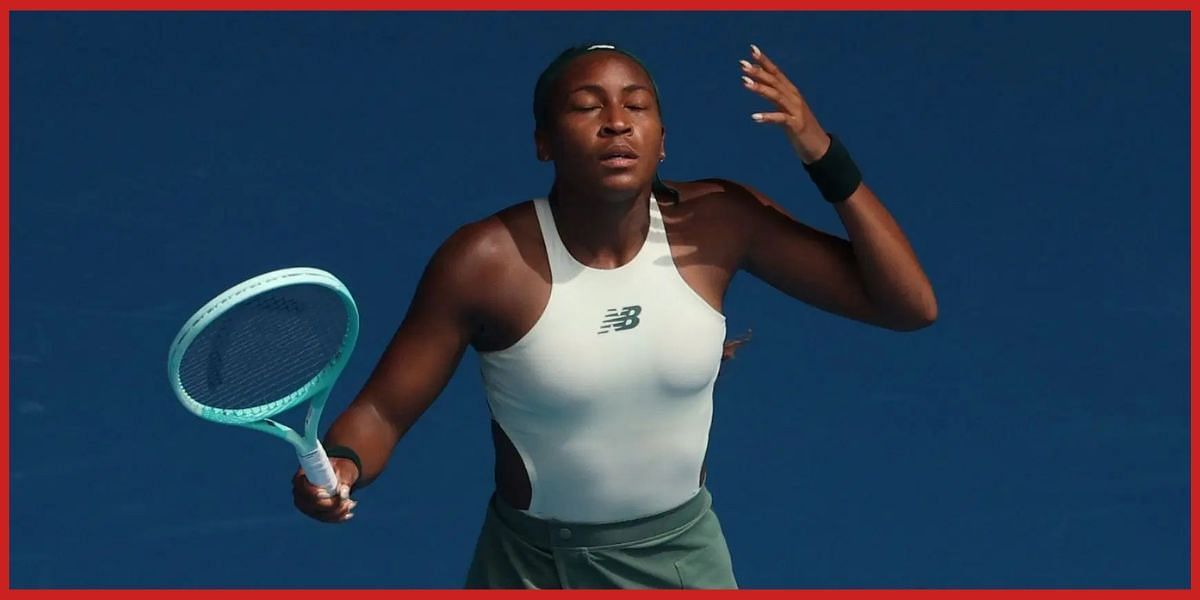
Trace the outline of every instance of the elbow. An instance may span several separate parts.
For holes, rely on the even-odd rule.
[[[912,319],[892,324],[889,328],[893,331],[900,332],[912,332],[920,330],[932,325],[935,319],[923,319],[919,320],[915,319]]]
[[[890,325],[889,329],[900,332],[911,332],[926,328],[933,324],[938,319],[938,307],[936,301],[930,293],[929,300],[918,307],[906,312],[903,316],[897,317]]]

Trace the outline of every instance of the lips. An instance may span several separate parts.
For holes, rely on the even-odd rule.
[[[614,145],[602,152],[600,156],[600,161],[603,165],[616,168],[620,168],[633,166],[637,162],[638,154],[631,147],[623,145]]]

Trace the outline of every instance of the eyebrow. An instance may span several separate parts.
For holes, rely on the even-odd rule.
[[[602,86],[594,84],[586,84],[571,90],[567,94],[572,94],[581,91],[589,91],[602,94],[606,91]],[[639,84],[632,84],[622,88],[622,93],[628,93],[641,90],[653,93],[653,90],[647,86]]]

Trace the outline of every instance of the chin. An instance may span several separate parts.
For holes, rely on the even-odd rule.
[[[647,178],[630,172],[628,173],[607,174],[599,178],[598,183],[598,187],[615,192],[634,193],[648,188],[652,185],[653,177]]]

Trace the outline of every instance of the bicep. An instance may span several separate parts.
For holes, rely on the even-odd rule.
[[[469,299],[464,296],[461,272],[452,249],[443,246],[426,267],[404,318],[392,337],[355,402],[367,405],[398,429],[401,436],[433,402],[445,387],[459,364],[471,337],[472,323]]]

